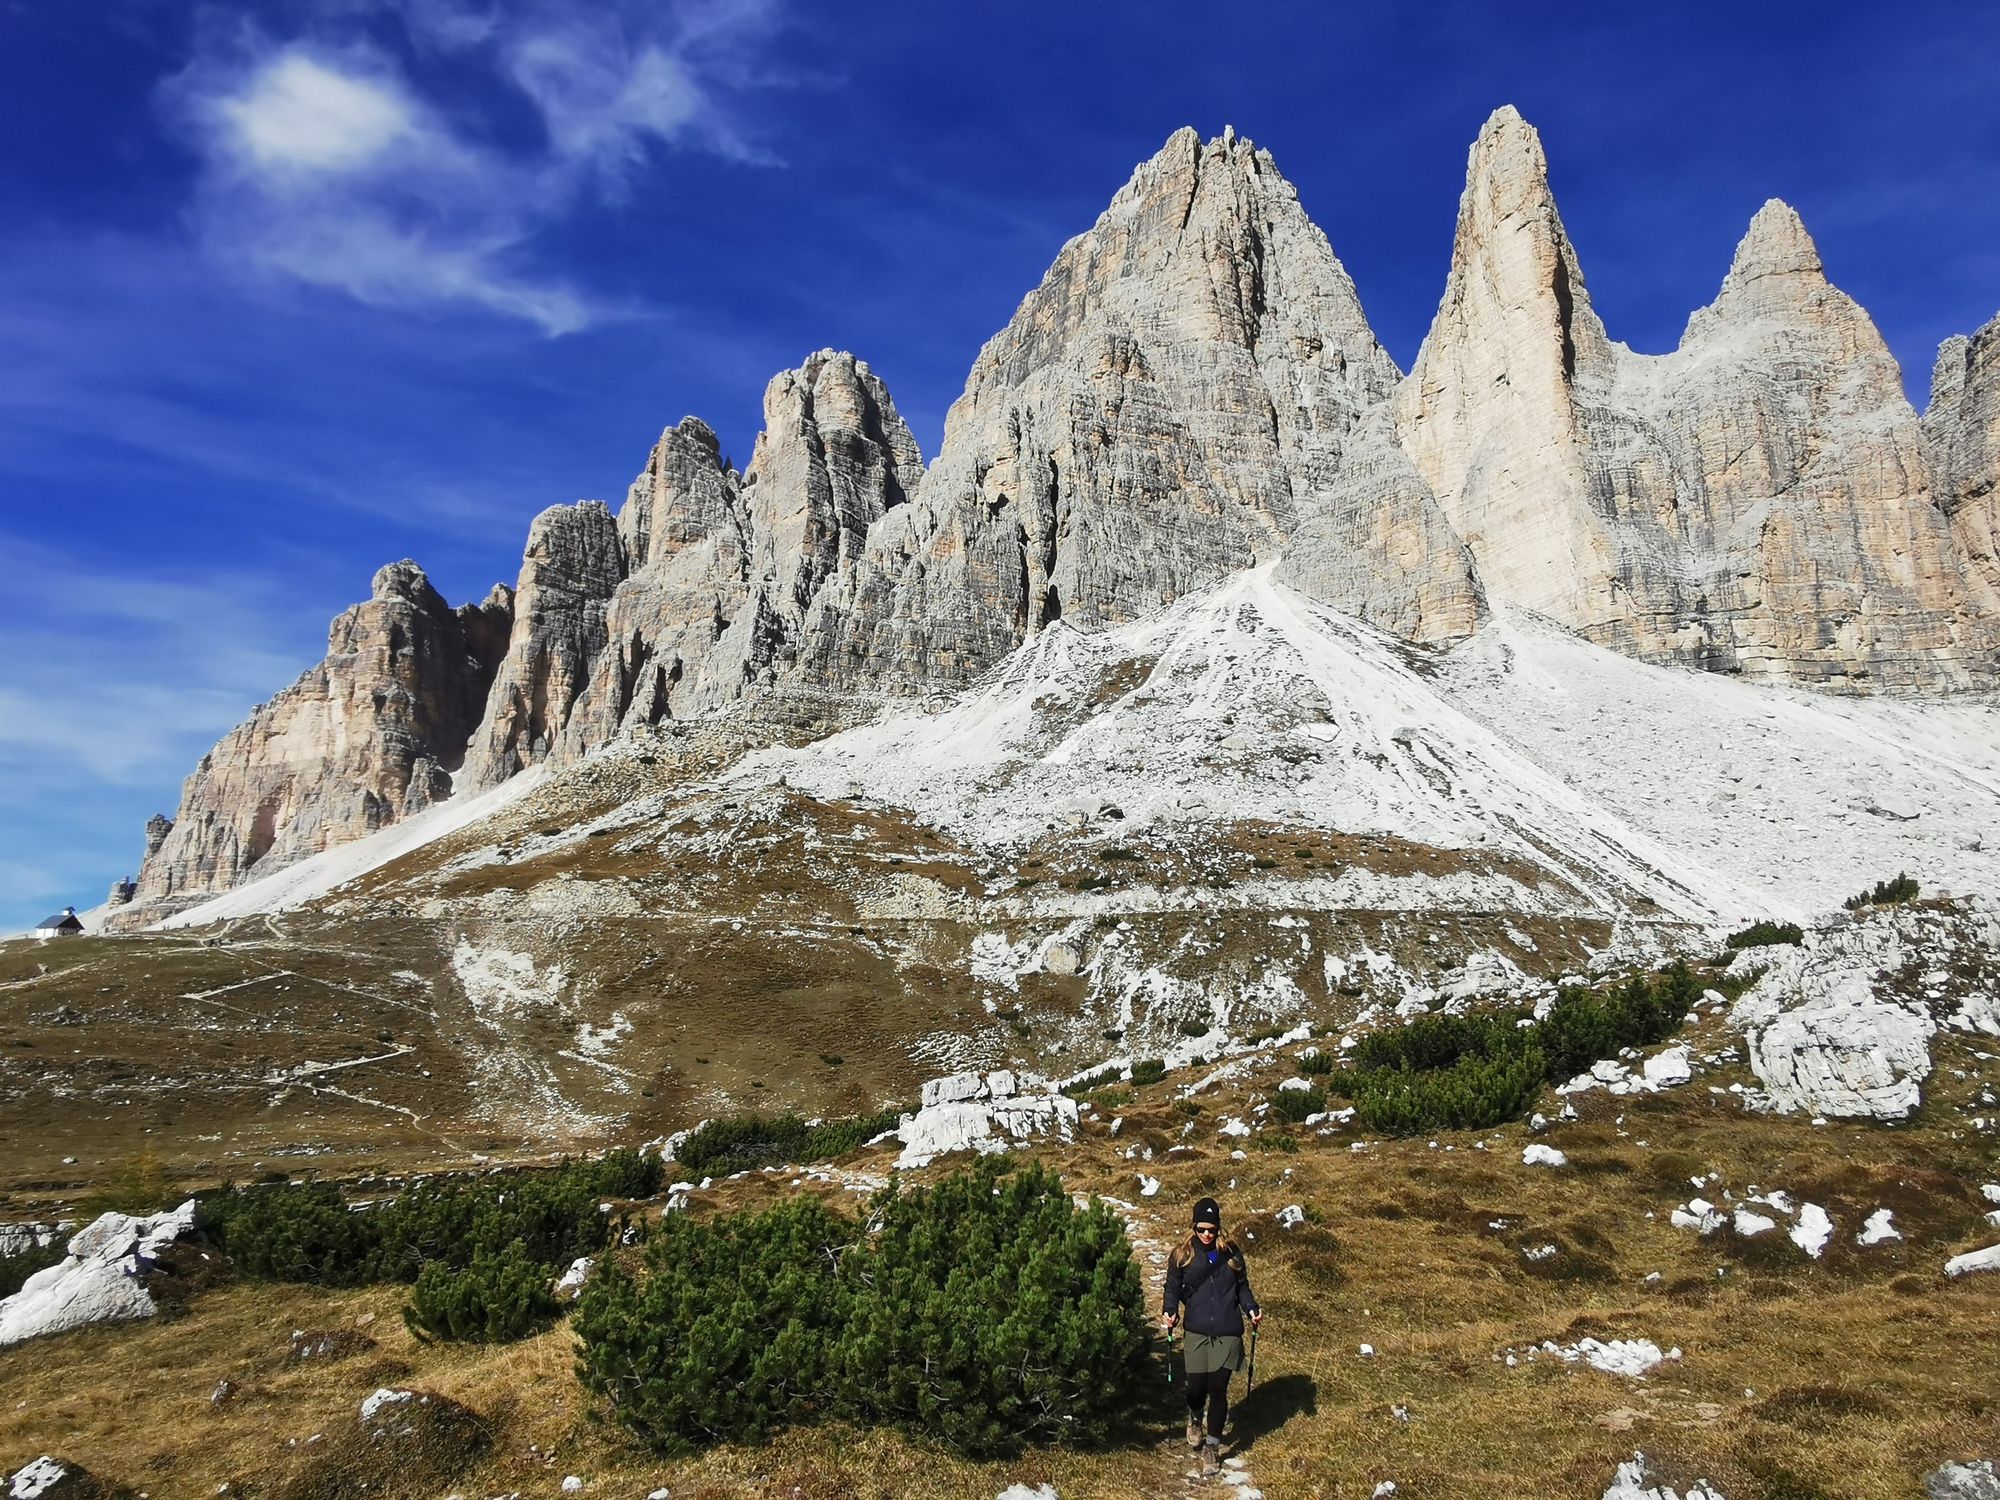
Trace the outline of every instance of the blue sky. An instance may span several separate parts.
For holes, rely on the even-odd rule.
[[[322,654],[326,624],[387,560],[415,556],[454,603],[514,576],[527,520],[543,506],[591,495],[617,501],[661,427],[695,411],[747,459],[766,379],[823,345],[854,349],[882,374],[930,457],[971,360],[1054,256],[1177,126],[1234,127],[1271,150],[1355,278],[1380,337],[1407,368],[1441,291],[1466,148],[1489,110],[1510,101],[1539,127],[1592,294],[1614,337],[1660,351],[1713,293],[1743,226],[1768,195],[1798,206],[1836,281],[1875,314],[1921,404],[1936,343],[2000,308],[2000,7],[1953,4],[1200,4],[1005,4],[284,0],[204,6],[146,0],[0,0],[0,901],[0,933],[69,901],[85,907],[138,861],[141,827],[215,739]]]

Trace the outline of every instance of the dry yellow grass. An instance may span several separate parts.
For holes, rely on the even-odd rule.
[[[2000,1277],[1945,1281],[1943,1260],[1985,1239],[1976,1185],[1994,1170],[1990,1144],[1964,1131],[1954,1094],[1978,1089],[1995,1064],[1953,1041],[1940,1043],[1938,1086],[1922,1120],[1898,1130],[1753,1118],[1701,1085],[1637,1101],[1590,1095],[1582,1118],[1550,1132],[1573,1164],[1555,1172],[1520,1165],[1525,1126],[1352,1148],[1352,1137],[1293,1132],[1296,1150],[1254,1149],[1235,1162],[1215,1123],[1262,1098],[1284,1068],[1180,1102],[1170,1081],[1135,1093],[1114,1139],[1104,1110],[1076,1143],[1042,1153],[1074,1188],[1131,1202],[1149,1288],[1189,1200],[1213,1191],[1243,1233],[1268,1317],[1254,1395],[1238,1404],[1235,1448],[1270,1499],[1367,1496],[1390,1479],[1400,1500],[1519,1494],[1597,1499],[1616,1463],[1641,1447],[1662,1475],[1711,1478],[1731,1500],[1865,1500],[1912,1495],[1922,1473],[1948,1459],[2000,1452]],[[1109,1452],[1038,1452],[1004,1464],[970,1464],[892,1434],[820,1427],[681,1460],[655,1459],[596,1416],[573,1376],[566,1328],[502,1349],[422,1346],[401,1327],[399,1289],[339,1294],[238,1284],[200,1298],[179,1321],[93,1330],[0,1353],[0,1461],[57,1451],[157,1496],[274,1494],[324,1443],[355,1426],[357,1402],[381,1383],[420,1385],[467,1404],[491,1423],[493,1449],[438,1496],[555,1495],[565,1474],[585,1477],[588,1495],[868,1497],[991,1497],[1011,1482],[1052,1483],[1066,1500],[1205,1493],[1170,1440],[1179,1415],[1165,1377],[1150,1392],[1145,1441]],[[1779,1186],[1830,1209],[1840,1233],[1817,1263],[1777,1237],[1747,1242],[1672,1228],[1666,1216],[1711,1172],[1707,1196]],[[1649,1338],[1684,1355],[1635,1381],[1544,1357],[1507,1366],[1504,1353],[1587,1336]],[[352,1327],[364,1319],[379,1348],[338,1364],[286,1368],[282,1360],[293,1328]],[[736,1207],[794,1190],[786,1176],[758,1175],[716,1185],[700,1208]],[[1865,1249],[1852,1241],[1863,1217],[1888,1205],[1906,1239]],[[1281,1231],[1272,1215],[1290,1202],[1310,1209],[1312,1223]],[[1139,1167],[1163,1182],[1155,1198],[1137,1195]],[[222,1379],[238,1383],[233,1401],[210,1404]],[[1548,1243],[1557,1254],[1531,1262],[1522,1251]]]

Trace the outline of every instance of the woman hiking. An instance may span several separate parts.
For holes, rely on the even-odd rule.
[[[1170,1341],[1177,1324],[1185,1335],[1184,1362],[1188,1407],[1187,1446],[1201,1452],[1203,1471],[1212,1472],[1220,1467],[1220,1444],[1228,1409],[1227,1391],[1231,1373],[1244,1362],[1243,1332],[1245,1315],[1254,1331],[1263,1314],[1250,1286],[1242,1251],[1221,1232],[1221,1213],[1216,1199],[1204,1197],[1194,1205],[1190,1235],[1169,1255],[1163,1298],[1163,1325]]]

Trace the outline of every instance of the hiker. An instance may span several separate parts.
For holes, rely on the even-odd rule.
[[[1227,1391],[1231,1373],[1243,1365],[1245,1315],[1254,1331],[1263,1315],[1250,1286],[1243,1254],[1236,1244],[1222,1233],[1219,1203],[1206,1197],[1194,1204],[1191,1233],[1169,1256],[1163,1296],[1163,1325],[1170,1341],[1178,1324],[1184,1335],[1184,1365],[1189,1413],[1186,1436],[1189,1448],[1202,1452],[1204,1471],[1219,1469],[1221,1439],[1227,1414]]]

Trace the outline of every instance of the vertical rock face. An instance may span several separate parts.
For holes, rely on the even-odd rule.
[[[1893,360],[1865,312],[1826,281],[1816,248],[1791,208],[1770,202],[1754,218],[1715,302],[1695,314],[1673,355],[1644,357],[1606,339],[1548,187],[1546,162],[1536,133],[1510,108],[1489,119],[1471,153],[1447,290],[1420,357],[1394,403],[1399,437],[1474,554],[1491,593],[1537,610],[1601,643],[1643,656],[1756,676],[1859,687],[1960,688],[1993,680],[1995,632],[1984,590],[1971,585]]]
[[[1431,330],[1395,400],[1396,426],[1403,445],[1476,558],[1482,580],[1494,596],[1527,605],[1590,633],[1610,630],[1631,617],[1633,603],[1612,582],[1636,572],[1622,556],[1615,516],[1592,504],[1589,445],[1578,389],[1607,385],[1613,356],[1548,187],[1546,162],[1538,135],[1509,107],[1490,118],[1471,150],[1445,293]]]
[[[614,550],[601,506],[589,522],[589,544],[569,548],[579,561],[563,570],[566,582],[551,598],[538,582],[533,597],[550,597],[553,623],[519,626],[500,685],[554,680],[539,722],[516,707],[533,693],[496,691],[475,749],[479,784],[490,784],[541,758],[576,759],[633,725],[713,710],[785,682],[799,651],[804,619],[828,578],[854,561],[870,526],[905,499],[923,474],[919,448],[881,381],[850,354],[822,351],[769,382],[764,426],[748,469],[740,475],[722,459],[714,431],[693,417],[664,433],[616,519]],[[521,619],[529,618],[530,579],[523,569]]]
[[[543,758],[568,723],[571,708],[584,690],[605,640],[605,620],[611,597],[624,575],[623,553],[616,524],[602,501],[545,509],[532,523],[515,594],[512,627],[506,651],[465,758],[465,782],[473,788],[490,787]]]
[[[1206,144],[1184,129],[1137,172],[1090,231],[1069,243],[1005,329],[985,346],[947,420],[944,444],[915,504],[876,527],[854,569],[839,574],[809,621],[808,669],[826,683],[892,687],[929,677],[960,678],[991,664],[1033,630],[1061,617],[1088,629],[1132,619],[1241,569],[1285,555],[1299,585],[1414,640],[1450,639],[1474,628],[1480,601],[1467,556],[1379,416],[1398,374],[1368,327],[1352,284],[1268,155],[1230,134]]]
[[[331,623],[327,657],[221,741],[187,780],[177,818],[151,820],[136,895],[140,903],[171,901],[217,891],[386,825],[448,793],[471,727],[477,723],[505,638],[510,600],[500,589],[482,605],[450,609],[414,562],[389,564],[375,575],[371,600],[348,609]]]
[[[1937,477],[1939,502],[1951,519],[1960,550],[1986,586],[2000,592],[2000,314],[1972,335],[1949,338],[1940,348],[1933,373],[1931,397],[1921,424]]]

